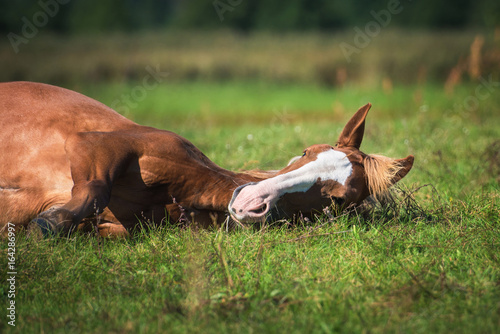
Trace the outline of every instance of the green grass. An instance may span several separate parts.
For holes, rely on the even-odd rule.
[[[18,241],[18,317],[16,331],[21,332],[214,332],[384,332],[495,332],[498,328],[499,296],[498,243],[499,227],[484,217],[465,213],[466,222],[433,222],[400,220],[396,222],[378,221],[372,223],[350,219],[341,219],[323,226],[324,221],[311,223],[308,227],[276,227],[260,230],[225,232],[170,228],[147,232],[130,240],[100,240],[91,236],[76,236],[68,240],[48,240],[35,244],[20,237]]]
[[[70,238],[48,239],[36,242],[19,233],[16,243],[16,307],[16,328],[8,326],[2,314],[1,332],[29,333],[33,332],[190,333],[346,332],[365,333],[409,332],[414,333],[443,333],[500,332],[500,225],[500,156],[500,93],[494,92],[472,109],[460,107],[469,96],[474,96],[477,83],[465,84],[457,87],[452,95],[445,95],[442,85],[398,86],[390,93],[378,88],[345,87],[337,90],[309,84],[283,84],[248,81],[235,81],[218,84],[203,82],[166,82],[154,89],[125,114],[137,122],[175,131],[189,139],[217,163],[229,169],[279,168],[309,145],[317,143],[334,143],[345,122],[365,102],[374,104],[367,119],[363,151],[397,157],[415,154],[415,167],[403,181],[397,203],[389,208],[377,207],[375,211],[332,218],[327,215],[293,226],[281,224],[225,232],[224,228],[204,230],[171,226],[146,230],[127,240],[104,240],[91,235],[76,234]],[[136,84],[81,85],[78,90],[108,104],[131,92]],[[0,304],[6,313],[7,285],[0,286]],[[0,262],[1,276],[7,266],[6,251],[2,251]],[[2,250],[8,248],[2,240]]]

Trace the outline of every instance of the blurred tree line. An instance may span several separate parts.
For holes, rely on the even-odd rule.
[[[270,0],[15,0],[0,0],[0,30],[4,32],[18,32],[23,25],[23,16],[30,22],[36,21],[46,29],[61,33],[73,33],[123,31],[134,31],[144,29],[182,28],[191,29],[222,29],[227,28],[245,31],[256,30],[271,30],[275,31],[296,30],[332,30],[355,26],[362,26],[374,19],[373,12],[379,12],[388,8],[390,2],[396,2],[403,10],[391,18],[391,25],[400,27],[423,28],[490,28],[500,24],[500,0],[353,0],[347,1],[333,0],[290,0],[286,1]],[[47,21],[40,12],[46,12]]]

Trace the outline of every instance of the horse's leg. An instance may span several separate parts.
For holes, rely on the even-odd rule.
[[[129,140],[125,134],[91,132],[93,133],[78,133],[67,140],[65,149],[71,168],[71,174],[74,184],[72,189],[70,201],[60,207],[51,209],[41,213],[32,221],[41,229],[43,234],[58,234],[71,232],[85,218],[93,214],[99,214],[103,212],[110,200],[112,186],[113,182],[126,167],[133,153]]]
[[[88,219],[84,219],[78,226],[78,230],[84,232],[89,233],[93,233],[97,232],[100,236],[109,238],[116,237],[120,238],[129,236],[130,234],[126,227],[116,219],[116,217],[106,209],[103,214],[96,219],[95,217],[91,217]]]
[[[52,208],[39,214],[32,222],[36,223],[42,230],[43,234],[52,233],[57,234],[70,232],[84,218],[94,213],[98,214],[102,212],[109,202],[111,185],[102,180],[92,180],[83,184],[75,184],[72,190],[72,195],[71,200],[61,207]]]

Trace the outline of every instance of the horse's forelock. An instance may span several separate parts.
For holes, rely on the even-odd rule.
[[[366,156],[364,164],[367,181],[370,194],[376,197],[384,196],[392,185],[397,174],[403,167],[398,161],[384,156],[371,154]]]

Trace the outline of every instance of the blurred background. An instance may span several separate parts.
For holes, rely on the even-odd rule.
[[[262,80],[268,82],[305,83],[339,88],[347,84],[384,87],[388,91],[396,84],[422,84],[429,81],[447,86],[450,92],[458,82],[476,79],[485,73],[498,77],[500,65],[500,2],[496,0],[381,1],[355,0],[351,1],[303,0],[278,1],[216,0],[68,0],[12,1],[2,0],[0,7],[0,31],[3,36],[0,46],[0,81],[30,80],[74,87],[79,83],[114,82],[141,80],[147,73],[146,66],[156,67],[168,73],[168,80],[220,82],[234,80]]]

